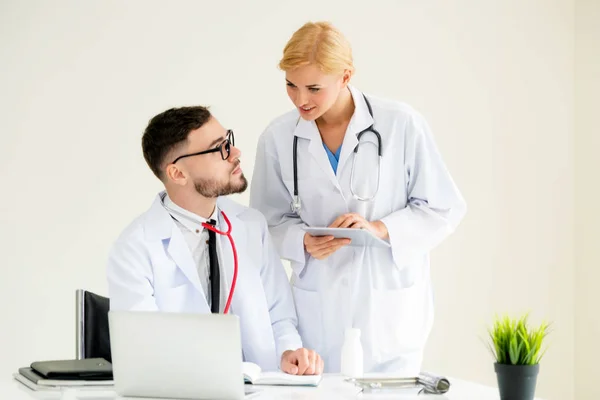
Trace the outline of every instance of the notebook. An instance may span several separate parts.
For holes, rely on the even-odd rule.
[[[294,386],[318,386],[322,379],[322,375],[293,375],[282,372],[263,372],[259,365],[249,362],[243,362],[242,369],[245,383],[255,385],[271,385]]]
[[[91,389],[108,390],[112,390],[113,386],[113,380],[107,380],[103,381],[97,380],[88,381],[79,379],[75,380],[53,379],[46,379],[38,374],[29,367],[24,367],[19,369],[19,373],[13,375],[13,377],[24,385],[33,390],[60,390],[66,387]]]

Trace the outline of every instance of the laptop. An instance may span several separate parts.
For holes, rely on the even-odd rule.
[[[233,400],[246,399],[258,394],[257,390],[244,385],[242,370],[242,357],[240,327],[238,317],[233,315],[215,314],[196,314],[142,311],[122,311],[110,310],[109,315],[109,326],[115,391],[121,396],[161,398]]]

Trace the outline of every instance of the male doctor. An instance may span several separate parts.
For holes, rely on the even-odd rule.
[[[233,131],[223,128],[205,107],[197,106],[170,109],[152,118],[143,135],[142,144],[144,157],[152,172],[161,180],[166,190],[158,194],[151,207],[125,229],[111,248],[107,269],[108,286],[111,310],[156,310],[169,312],[218,313],[224,310],[233,278],[234,260],[229,240],[204,228],[202,223],[209,222],[222,231],[228,231],[223,212],[232,226],[232,237],[237,248],[239,267],[237,281],[229,312],[239,316],[244,359],[257,364],[264,370],[280,370],[292,374],[321,374],[324,362],[317,353],[303,348],[297,329],[297,319],[289,282],[277,253],[272,245],[265,219],[259,212],[236,203],[223,196],[243,192],[248,186],[240,166],[240,152],[234,145]]]

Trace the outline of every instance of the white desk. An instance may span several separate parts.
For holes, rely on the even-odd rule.
[[[360,393],[360,389],[346,382],[338,375],[326,375],[318,388],[298,387],[275,387],[257,386],[256,388],[262,390],[260,394],[251,398],[253,400],[277,400],[281,399],[300,400],[325,400],[348,399],[377,400],[405,399],[469,400],[499,400],[498,389],[464,381],[450,378],[451,388],[445,395],[421,395],[417,396],[412,394],[401,395],[397,392]],[[12,400],[55,399],[73,399],[73,397],[62,397],[63,393],[56,391],[37,392],[31,390],[11,377],[0,377],[0,399]],[[105,400],[125,399],[111,391],[89,390],[76,390],[74,399]]]

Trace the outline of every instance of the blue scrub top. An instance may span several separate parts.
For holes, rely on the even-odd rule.
[[[331,152],[327,146],[323,143],[323,144],[331,165],[335,174],[337,173],[337,169],[339,158],[341,151],[341,144],[340,146],[337,150],[335,154]]]

